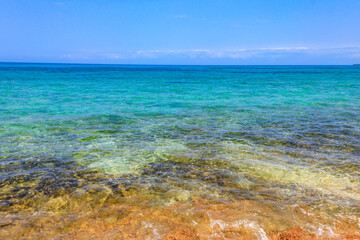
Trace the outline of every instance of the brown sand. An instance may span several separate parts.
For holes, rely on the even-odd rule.
[[[241,239],[245,240],[256,239],[264,239],[264,235],[270,240],[304,240],[312,239],[321,240],[360,239],[358,224],[354,219],[339,218],[336,223],[330,222],[320,214],[310,216],[299,211],[286,214],[286,212],[280,213],[270,206],[262,205],[258,203],[245,200],[241,201],[223,203],[192,198],[191,203],[174,203],[167,206],[150,204],[144,199],[129,196],[128,202],[100,206],[93,206],[80,204],[69,209],[45,211],[14,211],[0,216],[1,221],[0,230],[0,239],[161,239],[172,240],[195,239]],[[332,227],[332,236],[327,232],[317,236],[315,233],[316,227],[312,228],[308,226],[319,226],[327,225]],[[58,203],[65,204],[66,199]],[[307,229],[301,227],[307,225]]]

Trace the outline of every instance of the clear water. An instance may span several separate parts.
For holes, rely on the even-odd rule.
[[[162,239],[167,237],[186,236],[190,239],[232,239],[240,236],[246,239],[269,239],[297,225],[321,237],[328,238],[360,233],[360,68],[355,66],[241,66],[148,66],[25,64],[0,64],[0,220],[0,238],[54,238],[59,237],[73,239],[105,238]]]

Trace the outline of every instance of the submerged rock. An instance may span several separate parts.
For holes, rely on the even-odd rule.
[[[64,197],[60,197],[54,198],[50,200],[45,204],[44,208],[50,210],[56,211],[66,207],[67,204],[68,206],[69,200],[67,196],[62,196]]]

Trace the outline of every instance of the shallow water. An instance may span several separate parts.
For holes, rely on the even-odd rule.
[[[271,239],[295,226],[299,226],[323,239],[340,238],[348,234],[360,234],[360,68],[353,66],[287,66],[279,67],[259,66],[247,67],[225,66],[134,66],[102,65],[16,64],[0,64],[0,227],[0,238],[131,239],[239,239]]]

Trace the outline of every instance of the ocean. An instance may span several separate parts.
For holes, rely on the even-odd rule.
[[[280,234],[294,229],[324,239],[339,239],[350,234],[360,234],[360,66],[198,66],[33,64],[1,63],[0,68],[0,238],[5,239],[275,239]]]

